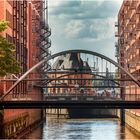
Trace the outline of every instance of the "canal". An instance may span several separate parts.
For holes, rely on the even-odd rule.
[[[106,139],[111,140],[115,140],[140,139],[140,137],[138,137],[131,132],[127,127],[124,127],[124,128],[120,126],[120,122],[116,119],[61,119],[51,118],[47,118],[45,122],[37,128],[23,138],[32,139],[37,139],[56,140],[104,140]]]

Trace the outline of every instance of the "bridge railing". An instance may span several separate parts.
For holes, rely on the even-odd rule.
[[[94,100],[92,101],[98,100],[102,101],[107,100],[115,101],[116,100],[133,101],[140,101],[140,94],[127,94],[123,95],[123,98],[120,97],[122,97],[121,94],[117,93],[113,94],[107,94],[91,93],[86,93],[88,94],[84,93],[85,94],[77,93],[73,93],[69,92],[71,93],[44,93],[43,95],[43,92],[41,97],[37,94],[36,93],[28,94],[10,94],[4,99],[7,101],[37,101],[52,100],[56,100],[54,101],[61,100],[70,100],[74,98],[76,98],[77,101],[84,100]]]
[[[122,99],[120,94],[97,94],[99,93],[95,94],[96,93],[92,94],[94,93],[87,94],[73,93],[54,93],[56,94],[52,93],[47,93],[45,94],[44,95],[44,99],[55,99],[59,98],[58,99],[62,97],[64,98],[73,97],[83,97],[83,99],[88,97],[89,99],[90,97],[95,99],[96,100],[106,100],[104,99],[113,100],[119,100],[134,101],[140,101],[140,94],[127,94],[123,95],[123,97]]]

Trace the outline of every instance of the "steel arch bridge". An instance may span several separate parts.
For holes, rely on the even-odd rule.
[[[138,79],[137,80],[137,75],[133,75],[116,62],[109,58],[104,55],[92,51],[86,50],[67,50],[52,55],[42,60],[35,65],[26,72],[19,78],[15,80],[16,79],[5,79],[2,81],[13,81],[14,83],[4,94],[0,99],[1,105],[6,108],[6,105],[10,107],[11,106],[20,107],[25,107],[26,102],[27,103],[33,104],[30,106],[38,108],[37,104],[48,107],[56,105],[55,107],[60,106],[58,105],[64,104],[60,107],[68,106],[65,104],[70,104],[74,103],[74,107],[78,105],[84,103],[87,105],[91,104],[97,103],[97,104],[101,102],[100,107],[102,107],[105,105],[111,108],[111,106],[121,108],[124,104],[125,108],[139,108],[140,102],[140,98],[139,94],[135,95],[130,93],[125,95],[124,83],[130,82],[134,84],[136,87],[140,87],[140,83]],[[25,100],[23,101],[11,101],[4,100],[6,96],[10,95],[12,91],[22,80],[37,82],[34,86],[43,89],[47,89],[47,92],[44,97],[42,101]],[[53,66],[43,69],[46,73],[43,78],[28,77],[33,71],[45,63]],[[108,95],[108,91],[105,90],[110,89],[119,89],[119,93],[113,93],[116,95]],[[120,73],[116,73],[112,67],[118,68]],[[81,63],[77,66],[78,61]],[[99,93],[103,90],[103,94]],[[111,104],[106,104],[106,103],[110,102]],[[73,58],[77,58],[74,61]],[[55,63],[51,62],[55,60]],[[113,106],[113,102],[116,105]],[[56,61],[58,63],[56,66]],[[105,104],[101,104],[104,102]],[[53,105],[52,104],[53,101]]]

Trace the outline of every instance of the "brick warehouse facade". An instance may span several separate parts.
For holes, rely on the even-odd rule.
[[[116,44],[116,48],[117,54],[116,54],[118,61],[118,63],[133,75],[137,78],[139,78],[140,76],[140,62],[139,64],[140,58],[140,1],[138,0],[124,0],[118,15],[118,24],[115,25],[118,27],[118,33],[116,33],[116,37],[118,37],[118,41]],[[126,123],[133,129],[140,133],[140,128],[138,124],[140,124],[139,118],[140,114],[140,110],[136,110],[132,109],[134,110],[126,110]],[[140,92],[140,88],[132,82],[126,82],[124,86],[125,88],[125,94],[139,94]],[[134,118],[135,115],[135,120]]]
[[[74,71],[77,70],[78,72],[83,71],[84,73],[85,69],[87,72],[91,72],[90,66],[89,66],[88,62],[83,61],[79,53],[72,53],[64,55],[63,55],[57,58],[56,63],[55,61],[52,67],[53,70],[57,70],[64,69],[66,71],[76,72]],[[54,94],[58,94],[69,93],[73,94],[78,93],[79,95],[80,91],[80,88],[85,85],[86,86],[92,86],[92,81],[90,80],[54,80],[53,82],[48,84],[48,85],[51,88],[48,88],[48,92]],[[91,79],[92,77],[92,75],[88,74],[74,74],[68,75],[64,73],[64,74],[59,73],[53,74],[55,73],[51,74],[50,73],[49,77],[56,78],[62,77],[65,78],[71,78],[75,79],[80,78],[87,78]],[[85,90],[86,94],[88,94],[92,93],[92,89],[91,88],[87,88],[83,90]],[[61,88],[58,87],[60,86],[65,86]],[[78,85],[78,88],[74,87],[77,85]],[[54,85],[55,86],[59,88],[55,88],[54,89]],[[66,89],[65,87],[66,85]]]
[[[40,52],[40,47],[39,49],[37,42],[34,40],[39,40],[40,38],[40,32],[37,31],[36,28],[40,29],[41,11],[43,7],[43,1],[28,1],[22,0],[18,1],[4,0],[0,2],[0,20],[5,20],[9,21],[9,25],[7,29],[3,32],[3,36],[7,38],[8,41],[14,43],[16,46],[16,51],[15,56],[18,62],[20,62],[21,69],[20,73],[10,76],[11,78],[18,77],[19,77],[24,73],[30,68],[38,62],[38,56]],[[34,110],[34,109],[25,110],[25,109],[20,110],[20,109],[16,110],[14,109],[8,110],[9,109],[1,111],[3,115],[3,120],[4,136],[2,137],[9,138],[14,136],[12,135],[19,133],[24,130],[28,127],[42,119],[42,110],[38,109]],[[37,100],[42,99],[42,94],[40,89],[36,87],[34,87],[32,82],[23,81],[13,90],[11,95],[7,96],[6,99],[10,100],[24,98],[33,100]],[[1,94],[9,88],[13,83],[8,82],[4,82],[6,83],[1,84],[0,90]],[[35,70],[35,74],[38,78],[41,75],[36,71]],[[34,74],[30,74],[29,77],[34,76]],[[8,78],[10,77],[5,77]]]

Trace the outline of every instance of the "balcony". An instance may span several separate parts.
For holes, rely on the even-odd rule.
[[[118,22],[115,22],[115,27],[118,27],[119,26]]]
[[[130,9],[132,10],[136,9],[137,5],[137,1],[132,1],[130,5]]]
[[[119,60],[120,63],[124,63],[124,57],[120,57]]]
[[[136,31],[140,31],[140,23],[137,23],[136,27]]]
[[[115,52],[115,57],[118,58],[119,57],[117,52]]]
[[[115,47],[118,48],[119,44],[118,46],[118,42],[115,42]]]
[[[124,32],[125,33],[129,33],[130,32],[129,29],[125,29]]]
[[[136,19],[133,17],[129,20],[129,24],[133,25],[134,24],[136,23]]]
[[[131,62],[129,65],[130,68],[135,68],[136,66],[136,62]]]
[[[140,49],[140,40],[139,40],[135,42],[136,49]]]
[[[115,51],[115,57],[118,57],[118,48],[116,48]]]
[[[124,46],[120,46],[119,49],[120,53],[124,53]]]
[[[124,45],[124,38],[122,36],[119,40],[119,44],[122,45]]]
[[[134,39],[136,37],[136,33],[134,29],[131,29],[130,33],[129,31],[129,37],[128,35],[129,39]]]
[[[140,4],[136,10],[136,14],[140,14]]]
[[[130,2],[131,1],[127,0],[124,2],[124,6],[130,6]]]
[[[140,66],[140,62],[138,62],[137,61],[136,66]],[[138,58],[138,60],[139,60],[139,59]],[[140,78],[140,77],[139,76],[139,78]]]
[[[117,32],[115,32],[115,37],[119,37],[119,33]]]

